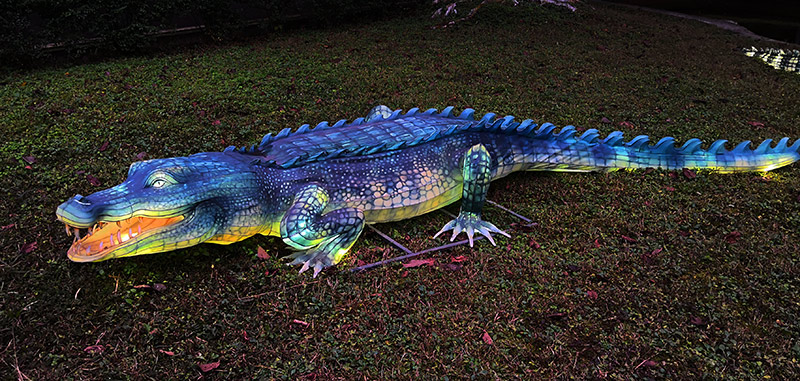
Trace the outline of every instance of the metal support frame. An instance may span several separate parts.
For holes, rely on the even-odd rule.
[[[424,254],[443,250],[469,243],[469,240],[466,239],[431,248],[426,249],[416,252],[414,252],[405,246],[398,242],[382,231],[372,225],[367,224],[367,227],[385,240],[405,253],[405,255],[400,256],[381,261],[359,266],[349,270],[352,272],[362,271],[394,262],[401,261]],[[490,200],[486,200],[487,203],[527,223],[531,223],[532,220],[498,204]],[[453,218],[457,217],[443,208],[438,210]],[[475,236],[473,241],[485,240],[485,236]]]

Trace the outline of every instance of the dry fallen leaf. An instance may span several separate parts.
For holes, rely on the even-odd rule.
[[[265,248],[264,250],[261,246],[258,246],[257,251],[257,256],[260,260],[261,259],[265,260],[270,258],[270,255],[266,252]]]
[[[429,258],[427,259],[418,259],[412,260],[407,263],[403,264],[404,269],[405,268],[412,268],[421,266],[426,265],[432,265],[436,262],[434,258]]]
[[[86,177],[88,182],[93,186],[100,186],[101,184],[99,180],[97,178],[90,174],[89,173]]]
[[[731,243],[736,243],[741,236],[741,235],[742,234],[737,231],[733,231],[729,233],[725,236],[725,238],[726,242]]]
[[[217,361],[212,363],[200,364],[198,365],[201,371],[205,373],[215,369],[219,367],[221,362]]]
[[[27,243],[22,246],[21,250],[23,254],[28,254],[35,250],[37,247],[37,242],[35,241],[33,242]]]
[[[176,354],[172,351],[167,351],[159,349],[159,352],[169,356],[173,356]]]
[[[482,336],[482,340],[488,345],[493,345],[493,340],[486,330],[484,330],[484,332]]]

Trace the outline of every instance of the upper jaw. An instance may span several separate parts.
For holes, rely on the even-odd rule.
[[[97,208],[93,207],[91,203],[85,200],[87,199],[79,194],[62,203],[57,209],[56,214],[57,219],[70,226],[82,229],[91,228],[97,221]]]

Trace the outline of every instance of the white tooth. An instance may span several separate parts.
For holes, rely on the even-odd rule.
[[[133,237],[132,229],[130,228],[129,227],[129,231],[128,233],[129,237]]]
[[[137,225],[137,235],[140,234],[141,234],[141,225]]]
[[[102,241],[100,241],[99,248],[99,250],[102,250],[104,245],[104,242]]]
[[[124,242],[121,238],[120,232],[118,230],[117,232],[117,241],[118,243],[122,243]]]
[[[69,226],[65,224],[65,227],[66,233],[69,237],[70,236],[72,235]]]
[[[111,235],[109,237],[111,246],[114,246],[114,239],[113,234],[109,234]]]
[[[80,234],[80,230],[77,228],[74,229],[75,236],[79,239],[81,238]]]
[[[87,255],[91,253],[90,252],[91,247],[87,247],[86,250]]]

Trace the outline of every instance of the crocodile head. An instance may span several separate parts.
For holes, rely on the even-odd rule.
[[[237,208],[252,210],[256,203],[251,193],[257,193],[257,178],[252,169],[238,154],[220,153],[204,153],[185,157],[151,160],[133,163],[124,182],[111,188],[86,196],[76,195],[59,206],[56,212],[57,219],[66,224],[67,234],[75,234],[75,239],[67,254],[72,261],[89,262],[129,256],[162,252],[199,244],[230,230],[231,213]]]

